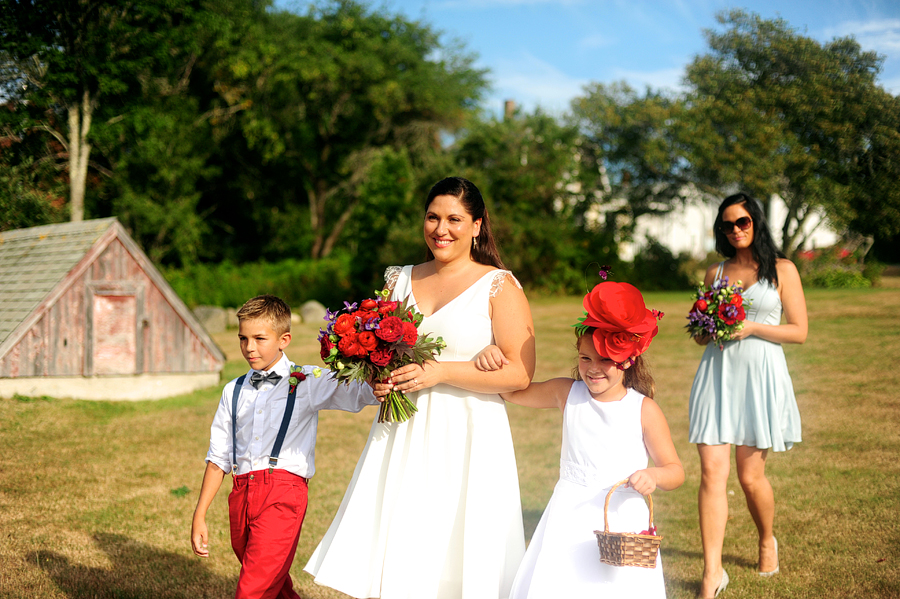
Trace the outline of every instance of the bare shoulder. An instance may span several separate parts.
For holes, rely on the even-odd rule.
[[[776,269],[778,274],[779,288],[781,290],[787,289],[790,291],[795,291],[799,288],[802,289],[801,279],[797,267],[790,259],[779,258],[776,263]]]
[[[493,298],[500,298],[507,300],[514,298],[519,298],[524,300],[525,295],[521,284],[511,271],[498,270],[495,275],[492,282],[490,296]]]
[[[776,261],[776,267],[779,277],[783,276],[792,276],[799,277],[799,273],[797,267],[791,260],[784,258],[778,258]]]
[[[653,399],[649,397],[644,397],[641,409],[641,417],[643,425],[654,425],[658,423],[666,421],[663,411],[657,402]]]

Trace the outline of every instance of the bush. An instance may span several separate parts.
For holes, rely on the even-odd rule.
[[[251,263],[237,265],[230,262],[215,264],[196,263],[183,268],[162,269],[165,277],[186,304],[192,308],[198,305],[210,305],[224,307],[240,306],[250,298],[263,294],[272,294],[280,297],[292,306],[298,306],[309,300],[316,300],[327,306],[334,306],[352,296],[349,255],[319,260],[305,260],[289,259],[273,263]]]
[[[648,245],[635,256],[632,267],[631,277],[627,279],[618,279],[631,283],[643,291],[674,290],[684,290],[691,289],[694,285],[690,277],[685,274],[683,264],[687,259],[686,257],[677,257],[669,250],[655,239],[647,238]]]
[[[814,273],[808,280],[808,284],[813,287],[828,288],[865,288],[871,286],[871,281],[865,278],[861,272],[850,270],[835,269],[824,270]]]
[[[830,288],[864,288],[872,286],[873,280],[865,276],[865,265],[859,263],[858,257],[854,253],[842,248],[835,247],[827,249],[800,251],[795,254],[795,262],[804,284],[811,287]],[[880,277],[881,270],[874,266],[869,271],[869,275],[875,278]]]

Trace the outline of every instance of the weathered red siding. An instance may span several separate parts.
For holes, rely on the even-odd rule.
[[[79,277],[71,273],[64,281],[65,291],[0,362],[0,377],[67,376],[99,374],[145,373],[195,373],[216,371],[220,366],[217,359],[182,318],[119,239],[115,237]]]

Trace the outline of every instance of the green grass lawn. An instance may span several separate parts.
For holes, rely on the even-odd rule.
[[[231,483],[226,481],[209,514],[212,555],[208,561],[194,557],[189,546],[190,522],[202,475],[210,424],[221,390],[212,389],[156,402],[100,402],[17,398],[0,400],[0,598],[101,598],[136,599],[232,597],[239,567],[229,545],[226,498]],[[803,420],[803,441],[790,452],[770,455],[768,472],[777,496],[776,534],[781,548],[781,574],[767,580],[756,576],[756,534],[734,472],[729,483],[730,514],[724,549],[724,562],[732,581],[722,598],[900,597],[900,390],[900,288],[894,286],[863,291],[809,290],[810,335],[806,345],[785,347]],[[668,419],[688,478],[679,490],[654,495],[669,597],[694,598],[702,566],[696,507],[699,465],[695,448],[687,442],[687,395],[702,350],[683,335],[684,316],[690,305],[689,293],[647,294],[648,306],[667,312],[648,355],[656,377],[659,402]],[[294,567],[295,588],[306,598],[330,598],[343,596],[315,585],[301,569],[336,512],[375,413],[372,407],[361,414],[323,413],[320,421],[316,475],[311,483],[310,506]],[[531,534],[557,480],[561,414],[509,406],[518,460],[526,533]],[[581,314],[579,298],[538,298],[531,300],[538,338],[538,379],[569,375],[574,355],[571,325]],[[296,327],[289,356],[297,362],[318,363],[315,324]],[[234,377],[245,369],[236,345],[235,331],[216,338],[230,358],[223,377]]]

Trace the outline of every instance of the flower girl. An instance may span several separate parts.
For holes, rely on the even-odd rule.
[[[640,291],[626,283],[602,282],[584,298],[585,318],[576,326],[578,361],[575,378],[558,378],[531,384],[527,389],[501,395],[506,401],[536,408],[559,408],[563,413],[563,431],[559,481],[537,527],[513,583],[510,599],[629,597],[666,597],[660,559],[654,568],[612,566],[601,563],[594,529],[603,529],[605,499],[611,487],[625,478],[629,483],[613,492],[608,511],[610,532],[640,532],[648,528],[649,514],[644,497],[657,489],[672,490],[684,483],[684,472],[663,413],[654,400],[654,382],[641,356],[659,330],[656,323],[658,313],[647,309]],[[491,345],[476,358],[477,367],[487,370],[502,368],[505,357]],[[654,467],[648,467],[648,456],[653,459]]]

